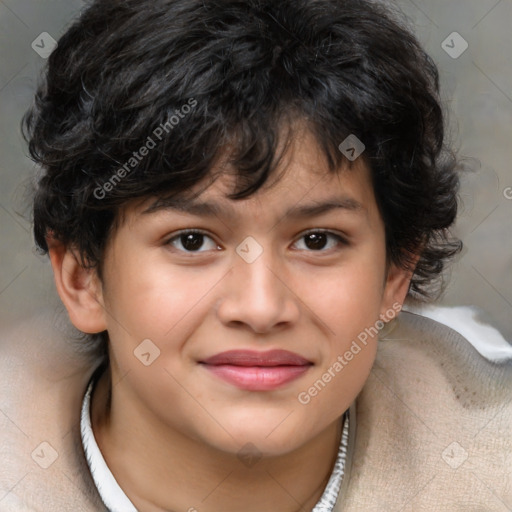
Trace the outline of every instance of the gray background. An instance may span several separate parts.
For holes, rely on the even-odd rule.
[[[406,14],[420,39],[439,67],[442,79],[442,92],[445,108],[449,111],[451,139],[469,167],[462,177],[461,199],[463,203],[455,231],[465,242],[465,252],[450,270],[450,283],[440,303],[447,305],[476,305],[488,314],[490,321],[512,342],[512,172],[510,168],[512,160],[512,0],[400,0],[398,4]],[[59,301],[54,288],[49,260],[35,253],[28,217],[27,183],[34,177],[36,169],[29,159],[19,131],[20,118],[32,100],[37,76],[45,60],[32,49],[31,44],[43,32],[47,32],[57,40],[64,31],[71,18],[80,11],[83,2],[74,0],[0,0],[0,274],[0,328],[10,327],[45,307],[58,307]],[[442,48],[442,43],[459,48],[458,40],[448,37],[457,31],[468,44],[468,49],[456,59],[452,57]]]

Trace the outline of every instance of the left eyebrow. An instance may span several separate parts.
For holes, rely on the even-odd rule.
[[[159,199],[142,212],[145,213],[151,213],[162,210],[174,210],[193,215],[200,216],[218,216],[231,217],[235,216],[235,211],[230,205],[222,206],[215,202],[190,200],[179,198],[169,198],[165,199]],[[318,216],[336,209],[341,209],[349,212],[358,213],[363,213],[366,209],[361,203],[354,199],[349,197],[336,197],[321,201],[317,201],[310,204],[293,206],[284,213],[282,217],[301,218]]]
[[[355,213],[361,213],[366,210],[364,206],[361,203],[354,199],[349,197],[343,197],[339,198],[334,198],[323,201],[305,205],[295,206],[289,209],[284,215],[293,218],[298,218],[319,216],[320,215],[336,209],[340,209]]]

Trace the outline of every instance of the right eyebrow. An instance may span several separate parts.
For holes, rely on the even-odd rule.
[[[174,210],[198,216],[204,216],[221,215],[224,213],[224,209],[217,204],[212,202],[206,201],[201,202],[188,199],[178,198],[166,198],[157,200],[141,213],[148,214],[163,210]],[[235,213],[232,210],[231,214]]]

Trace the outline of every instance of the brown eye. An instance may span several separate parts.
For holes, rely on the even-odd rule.
[[[341,236],[331,232],[325,231],[311,231],[301,236],[300,241],[304,241],[305,250],[320,252],[324,252],[341,244],[346,246],[346,241]],[[301,246],[299,249],[303,249]]]
[[[328,236],[324,233],[311,233],[304,236],[305,244],[309,249],[314,250],[319,250],[324,248],[326,244]]]
[[[190,230],[188,231],[184,231],[171,238],[167,243],[169,245],[181,252],[204,252],[210,250],[217,249],[218,245],[213,241],[211,237],[200,231]]]
[[[190,233],[188,234],[184,234],[180,235],[180,241],[183,247],[188,251],[196,251],[200,249],[204,242],[204,235],[197,233]]]

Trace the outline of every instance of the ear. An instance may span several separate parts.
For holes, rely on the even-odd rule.
[[[390,264],[387,275],[381,305],[381,319],[388,318],[390,311],[398,312],[402,307],[408,293],[410,284],[414,271],[416,265],[420,257],[420,254],[412,256],[409,268],[403,268],[393,263]]]
[[[75,250],[57,241],[48,239],[49,253],[57,291],[67,311],[72,324],[81,331],[89,334],[101,332],[106,330],[106,319],[101,282],[95,269],[85,268]]]

